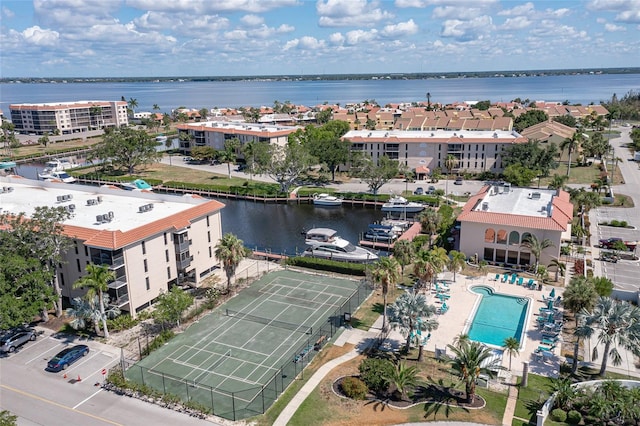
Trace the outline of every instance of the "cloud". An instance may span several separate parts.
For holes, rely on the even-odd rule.
[[[355,45],[370,42],[376,39],[378,32],[376,29],[373,29],[368,31],[360,30],[356,30],[350,31],[346,33],[346,44],[351,45]]]
[[[337,32],[336,33],[332,33],[329,37],[329,42],[334,45],[341,45],[345,42],[345,38],[341,33]]]
[[[610,23],[606,23],[604,27],[604,29],[608,32],[619,32],[626,31],[626,27]]]
[[[276,32],[281,33],[287,33],[295,31],[295,27],[292,26],[287,24],[281,24],[276,30]]]
[[[385,26],[381,31],[382,35],[389,37],[400,37],[414,34],[418,32],[418,27],[411,18],[409,21]]]
[[[224,33],[223,38],[227,40],[239,41],[240,40],[245,40],[248,38],[247,35],[247,31],[243,30],[239,30],[238,29]]]
[[[204,13],[235,12],[240,12],[261,13],[280,8],[300,5],[299,0],[271,0],[267,1],[261,0],[127,0],[127,5],[141,10],[173,12],[179,12],[181,11],[200,14]]]
[[[361,26],[371,26],[378,22],[391,19],[395,16],[393,14],[376,7],[374,3],[370,3],[366,0],[318,0],[316,7],[317,12],[319,16],[319,26],[324,27]]]
[[[468,7],[461,7],[448,6],[444,7],[437,7],[433,10],[432,17],[436,19],[462,19],[460,20],[472,19],[483,13],[481,9]]]
[[[462,7],[467,7],[472,6],[478,8],[485,8],[497,4],[500,0],[395,0],[395,6],[399,8],[407,8],[411,7],[416,8],[426,8],[431,6],[444,5],[448,5]]]
[[[251,14],[243,16],[240,20],[240,21],[246,25],[251,26],[256,26],[260,25],[264,23],[264,18],[260,16]]]
[[[38,22],[43,25],[57,28],[84,27],[91,25],[113,21],[112,13],[116,12],[120,6],[119,2],[113,1],[89,0],[34,0],[34,13]]]
[[[533,3],[527,1],[527,3],[513,7],[513,8],[500,11],[497,15],[508,16],[518,16],[527,15],[534,11],[535,8]]]
[[[587,3],[587,9],[597,11],[607,11],[617,13],[614,19],[616,22],[629,23],[633,24],[640,23],[640,0],[592,0]]]
[[[451,38],[457,41],[465,42],[481,38],[487,33],[491,31],[494,27],[491,17],[484,15],[473,19],[464,21],[455,19],[443,21],[441,36],[447,38]]]
[[[14,12],[10,9],[4,6],[2,8],[2,16],[3,16],[8,19],[10,19],[14,17],[15,16]]]
[[[505,30],[520,30],[530,26],[533,23],[527,17],[523,16],[516,16],[518,17],[510,18],[506,19],[503,25],[500,26],[500,29]]]
[[[52,47],[57,45],[60,38],[60,34],[58,32],[40,28],[39,26],[34,26],[24,30],[21,34],[22,38],[24,42],[29,44],[42,47],[46,46],[48,47]]]

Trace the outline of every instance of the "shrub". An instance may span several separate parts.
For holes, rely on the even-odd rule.
[[[386,391],[389,386],[389,381],[383,377],[388,377],[393,374],[395,368],[392,362],[386,359],[376,358],[367,358],[362,361],[359,367],[360,376],[370,390],[375,393]]]
[[[552,419],[559,422],[564,422],[567,418],[567,413],[563,410],[559,408],[552,410],[551,415]]]
[[[342,390],[347,397],[352,398],[357,400],[361,400],[365,399],[368,391],[367,385],[361,380],[355,377],[347,377],[342,380],[341,386]]]
[[[294,257],[287,259],[286,263],[293,266],[297,266],[320,270],[330,271],[343,274],[354,275],[358,275],[362,276],[365,275],[366,264],[359,264],[342,262],[326,259],[307,257]]]
[[[161,347],[168,341],[174,337],[174,332],[170,330],[163,330],[157,337],[153,339],[149,346],[142,351],[142,355],[145,356],[149,354],[155,350]]]
[[[581,413],[575,410],[572,410],[567,413],[566,419],[567,423],[572,424],[578,424],[582,421],[582,417]]]
[[[628,226],[628,222],[626,221],[620,221],[620,226],[626,228]]]
[[[133,327],[139,323],[139,320],[133,319],[128,314],[124,314],[116,317],[112,319],[107,319],[107,325],[109,330],[113,332],[117,332],[129,329]]]
[[[620,222],[617,220],[611,220],[610,222],[610,226],[617,227],[619,227],[620,226]]]
[[[417,250],[419,250],[423,248],[421,247],[428,246],[429,242],[429,236],[427,235],[417,235],[412,241],[412,243],[416,249]]]

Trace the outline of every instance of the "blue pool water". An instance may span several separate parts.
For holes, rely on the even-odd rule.
[[[494,293],[492,289],[485,287],[473,287],[472,292],[482,295],[480,303],[473,318],[471,325],[467,333],[471,340],[478,341],[501,348],[506,337],[514,337],[522,343],[524,327],[525,326],[529,300],[525,298],[510,296],[498,293]]]

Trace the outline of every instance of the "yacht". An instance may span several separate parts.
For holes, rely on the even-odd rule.
[[[126,190],[143,191],[151,191],[153,190],[152,186],[142,179],[137,179],[131,182],[124,182],[120,184],[122,188]]]
[[[305,243],[310,246],[303,252],[302,256],[321,258],[345,262],[358,263],[369,263],[377,260],[378,256],[369,250],[353,245],[348,241],[337,235],[337,231],[327,228],[315,228],[306,232]]]
[[[320,206],[341,206],[344,199],[326,193],[322,193],[318,194],[317,193],[313,195],[313,204]]]
[[[67,159],[54,159],[45,163],[45,167],[42,173],[53,171],[63,171],[74,168],[79,167],[79,165]]]
[[[395,196],[390,198],[388,202],[384,203],[381,209],[382,212],[399,213],[416,213],[424,210],[425,206],[421,203],[408,201],[406,198],[399,196]]]
[[[398,233],[393,226],[376,224],[370,224],[364,236],[366,239],[374,241],[387,242],[391,242],[395,241],[398,237]]]
[[[42,173],[38,173],[39,178],[48,181],[68,183],[72,183],[76,182],[76,178],[75,178],[64,171],[46,171],[46,168]]]

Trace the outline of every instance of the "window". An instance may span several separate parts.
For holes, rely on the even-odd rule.
[[[496,242],[495,241],[495,231],[491,228],[487,228],[485,232],[485,242],[492,243]]]
[[[528,232],[524,232],[526,233],[523,233],[522,237],[522,241],[523,243],[528,240],[532,238],[531,237],[532,235]]]
[[[78,255],[79,253],[78,244],[77,246],[77,241],[75,241],[74,244],[75,254]]]
[[[526,252],[520,252],[520,260],[519,264],[522,265],[529,265],[530,263],[531,256],[530,253]]]
[[[494,249],[492,248],[485,247],[484,250],[484,256],[483,258],[484,260],[489,262],[493,262],[494,258]]]
[[[144,241],[141,242],[142,254],[146,254],[146,246]]]
[[[168,241],[167,233],[166,232],[163,234],[164,240],[164,244],[167,245]]]
[[[165,254],[166,262],[169,262],[169,250],[167,250],[169,249],[165,250]]]
[[[209,246],[209,256],[210,258],[214,257],[211,255],[213,254],[212,252],[212,248],[213,247]]]
[[[60,273],[60,282],[61,286],[65,287],[65,282],[64,275],[63,273]]]
[[[80,264],[80,260],[78,259],[76,259],[77,268],[78,272],[82,272],[81,266]]]
[[[499,230],[497,234],[497,241],[495,241],[499,244],[506,244],[507,242],[507,232],[504,230]]]
[[[495,260],[497,263],[505,263],[506,257],[506,251],[501,249],[497,249],[496,251],[496,255]]]
[[[210,220],[209,216],[206,216],[206,224],[208,228],[210,225]]]
[[[89,251],[87,246],[84,246],[85,256],[88,257],[89,255]]]
[[[210,231],[207,231],[207,238],[209,243],[211,242],[211,238]]]
[[[144,259],[143,262],[144,268],[144,272],[148,272],[148,266],[147,259]]]
[[[167,278],[170,279],[171,279],[171,268],[169,267],[167,267]]]
[[[511,231],[509,235],[509,245],[518,245],[519,243],[519,233],[516,231]]]
[[[514,265],[517,264],[518,254],[518,252],[517,251],[509,250],[508,252],[508,256],[507,263]]]
[[[149,277],[145,277],[146,290],[150,290],[150,282]]]

